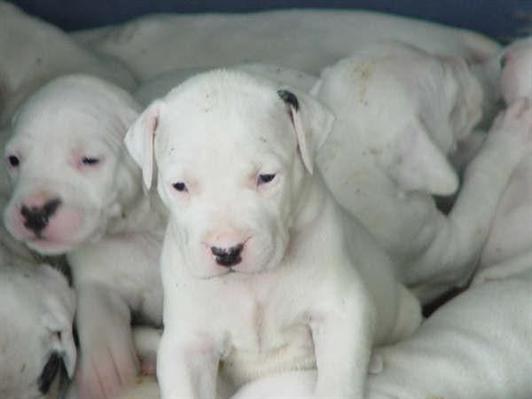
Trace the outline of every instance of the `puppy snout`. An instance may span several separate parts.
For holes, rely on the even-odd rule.
[[[220,265],[226,267],[231,267],[238,264],[242,261],[241,255],[244,248],[244,243],[239,244],[228,248],[222,248],[214,246],[210,248],[211,252],[215,257],[216,262]]]
[[[24,227],[38,235],[45,229],[48,224],[50,219],[61,204],[61,199],[55,198],[46,201],[39,206],[29,202],[21,206],[20,212],[24,220]]]

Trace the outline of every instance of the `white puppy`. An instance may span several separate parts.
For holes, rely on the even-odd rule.
[[[477,33],[414,19],[363,11],[333,10],[279,10],[275,11],[243,14],[165,15],[146,16],[116,27],[109,27],[74,34],[84,44],[101,52],[120,59],[144,80],[174,69],[232,65],[236,63],[259,62],[268,62],[317,74],[325,67],[369,44],[388,39],[395,39],[416,45],[428,51],[461,56],[469,61],[477,62],[487,58],[500,48],[497,43]]]
[[[76,362],[76,351],[72,331],[75,308],[75,297],[66,280],[59,272],[46,265],[33,265],[15,257],[10,259],[3,257],[0,262],[0,316],[2,320],[0,327],[0,396],[4,399],[23,399],[56,398],[67,378],[73,376]]]
[[[469,399],[531,398],[532,385],[529,377],[532,373],[530,335],[532,331],[531,319],[527,316],[532,310],[531,294],[532,290],[532,243],[530,238],[532,163],[529,154],[517,166],[499,204],[480,262],[480,271],[475,277],[473,286],[432,315],[412,337],[381,352],[385,366],[383,372],[370,378],[368,399],[424,399],[428,397]],[[530,40],[518,41],[504,51],[503,62],[504,67],[500,83],[501,95],[511,105],[496,122],[494,128],[505,132],[510,136],[521,137],[532,134],[532,104],[521,97],[532,97],[532,48]],[[501,157],[507,149],[501,146]]]
[[[162,254],[162,275],[164,291],[164,331],[158,355],[158,375],[163,398],[214,398],[218,388],[217,375],[236,388],[265,375],[317,368],[316,393],[318,397],[363,397],[372,345],[396,340],[410,334],[420,323],[419,303],[409,292],[395,281],[390,261],[361,226],[343,212],[326,189],[318,172],[313,175],[315,154],[330,132],[333,116],[309,96],[279,89],[274,83],[237,71],[213,71],[190,79],[148,108],[127,133],[126,143],[135,160],[142,166],[145,184],[151,186],[154,159],[158,168],[158,191],[171,214]]]
[[[530,344],[531,320],[527,315],[532,308],[530,297],[532,290],[532,275],[530,271],[532,262],[528,261],[528,270],[521,268],[512,269],[509,262],[492,265],[480,277],[504,279],[485,283],[485,279],[436,311],[410,338],[378,351],[383,365],[382,372],[369,376],[367,399],[414,399],[441,398],[474,399],[531,398],[532,386],[530,381],[532,348]],[[313,372],[299,372],[288,375],[278,375],[265,378],[247,386],[234,399],[254,398],[307,397],[311,394],[315,377]],[[509,135],[523,136],[523,132],[532,133],[532,106],[521,101],[501,116],[494,128]],[[515,250],[516,260],[528,259]],[[509,237],[521,243],[521,233]],[[499,230],[496,217],[492,232]],[[521,224],[514,222],[516,232]],[[516,184],[513,177],[509,188]],[[527,219],[521,215],[525,225]]]
[[[136,376],[137,358],[133,345],[130,325],[132,321],[160,325],[162,314],[162,293],[158,261],[165,223],[148,196],[143,193],[139,170],[125,150],[123,139],[127,129],[138,115],[138,105],[126,92],[99,79],[81,75],[75,75],[54,80],[33,94],[17,112],[12,124],[13,136],[6,146],[5,155],[13,185],[13,193],[4,214],[4,220],[9,233],[43,255],[66,253],[71,266],[78,304],[76,323],[80,338],[81,360],[78,374],[82,398],[113,397],[121,386],[125,386]]]
[[[448,158],[460,142],[469,138],[473,127],[480,120],[483,101],[481,85],[462,60],[452,57],[435,57],[411,47],[397,44],[371,47],[325,70],[316,88],[317,96],[335,112],[337,119],[332,133],[319,155],[318,163],[332,192],[343,206],[362,221],[399,265],[400,280],[413,288],[423,301],[429,301],[454,285],[464,285],[470,277],[487,236],[498,202],[515,167],[528,151],[530,138],[529,131],[507,132],[503,129],[494,129],[473,162],[468,166],[456,203],[448,215],[438,210],[432,195],[451,195],[457,190],[459,179]]]
[[[483,253],[483,260],[495,261],[494,255],[503,255],[508,258],[506,262],[486,264],[487,270],[476,277],[476,285],[445,305],[426,321],[412,337],[380,352],[384,363],[384,372],[370,378],[369,399],[425,399],[429,397],[439,398],[476,399],[529,398],[532,394],[532,385],[529,378],[532,368],[529,361],[531,350],[529,339],[532,328],[531,318],[523,317],[532,306],[530,295],[532,291],[532,263],[529,255],[531,246],[524,250],[522,245],[528,236],[521,231],[528,228],[524,202],[527,197],[513,197],[514,204],[523,204],[513,209],[500,207],[510,203],[508,197],[524,189],[519,178],[514,175],[499,206],[486,248]],[[526,101],[518,101],[499,117],[493,128],[509,136],[522,137],[532,135],[532,105]],[[491,245],[494,234],[505,239],[505,245],[498,254]],[[528,271],[512,269],[510,262],[523,265],[524,259],[528,259]],[[497,278],[507,277],[502,281],[494,281],[484,284],[485,280]],[[509,147],[500,147],[501,156]],[[505,237],[497,233],[507,232]],[[512,259],[509,250],[514,250]],[[521,170],[522,162],[516,171]]]

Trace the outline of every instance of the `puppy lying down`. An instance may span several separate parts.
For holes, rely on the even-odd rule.
[[[314,167],[315,154],[331,130],[333,116],[310,96],[281,88],[271,82],[241,72],[222,70],[199,75],[187,81],[147,108],[126,135],[126,144],[133,157],[143,169],[144,182],[150,187],[155,161],[157,165],[158,190],[171,215],[164,243],[161,262],[164,291],[164,331],[159,350],[157,372],[163,398],[212,398],[226,395],[260,377],[297,370],[317,370],[315,392],[318,397],[363,397],[372,345],[393,342],[415,331],[421,319],[418,301],[394,279],[391,262],[361,225],[347,215],[335,202]]]
[[[326,183],[342,206],[362,222],[397,263],[399,279],[413,290],[423,303],[427,303],[453,287],[466,285],[470,279],[487,238],[499,202],[515,168],[528,152],[530,136],[526,130],[491,129],[473,160],[467,165],[454,205],[447,215],[436,207],[433,195],[448,196],[457,192],[459,180],[449,158],[462,143],[472,140],[472,132],[493,96],[484,80],[480,81],[467,64],[459,57],[438,57],[404,44],[390,43],[367,48],[325,69],[314,91],[320,100],[332,110],[337,118],[331,135],[319,153],[317,163],[325,178]]]
[[[0,296],[1,300],[0,315],[2,322],[0,326],[0,346],[3,360],[0,364],[0,398],[5,399],[29,399],[56,398],[60,390],[64,388],[67,378],[72,378],[76,361],[76,350],[72,333],[72,329],[75,307],[75,297],[66,280],[59,272],[46,265],[33,265],[22,261],[1,259],[0,268]]]

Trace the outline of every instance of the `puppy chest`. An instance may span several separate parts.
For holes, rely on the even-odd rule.
[[[271,309],[265,308],[255,303],[248,310],[244,318],[240,318],[240,323],[234,325],[230,332],[230,344],[226,356],[222,359],[220,370],[222,375],[238,386],[257,378],[274,373],[293,370],[311,369],[315,367],[315,360],[313,342],[309,326],[303,323],[284,319]]]

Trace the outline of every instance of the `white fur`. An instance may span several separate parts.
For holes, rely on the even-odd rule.
[[[272,64],[256,63],[237,65],[233,66],[232,69],[240,70],[254,75],[261,76],[279,83],[281,85],[287,85],[309,93],[316,83],[318,78],[314,76],[301,71]],[[215,68],[185,68],[167,72],[150,79],[142,83],[135,92],[134,95],[141,103],[147,105],[156,99],[162,97],[167,94],[169,90],[177,86],[187,79],[195,74],[201,73]]]
[[[0,396],[5,399],[21,399],[54,398],[60,388],[60,380],[73,377],[76,361],[76,351],[72,330],[75,308],[75,297],[66,280],[59,272],[46,265],[39,265],[9,253],[2,243],[2,258],[0,262],[0,293],[1,301],[0,316],[2,320],[0,331],[0,344],[2,359],[0,366]],[[61,358],[68,375],[63,375],[58,371],[48,392],[42,393],[39,388],[39,378],[52,353],[58,354]]]
[[[462,56],[469,61],[476,62],[487,58],[499,49],[499,45],[490,39],[473,32],[407,18],[365,11],[301,10],[280,10],[276,11],[242,14],[166,15],[148,16],[137,19],[116,27],[109,27],[73,34],[83,43],[91,48],[120,59],[144,80],[175,69],[234,65],[235,63],[266,62],[318,74],[322,68],[370,44],[389,39],[395,39],[416,45],[428,51],[443,54]]]
[[[81,398],[110,398],[136,377],[138,363],[130,327],[133,312],[141,323],[160,325],[162,314],[162,289],[157,264],[164,228],[164,220],[149,197],[142,190],[140,172],[125,150],[122,141],[128,127],[138,114],[138,104],[123,90],[100,79],[82,75],[73,75],[54,80],[33,94],[18,111],[11,128],[13,135],[6,147],[6,156],[17,154],[21,162],[17,167],[9,167],[13,190],[9,203],[5,210],[5,223],[8,230],[34,250],[46,254],[66,253],[72,269],[78,304],[76,323],[80,339],[81,350],[78,377]],[[39,237],[26,228],[20,218],[21,206],[29,201],[42,201],[58,197],[62,202]],[[98,159],[98,163],[91,165],[82,164],[83,157]]]
[[[359,224],[345,214],[330,196],[318,173],[312,173],[315,154],[331,129],[332,115],[308,95],[297,92],[299,109],[285,104],[277,92],[279,85],[236,71],[213,71],[190,79],[150,106],[127,133],[126,143],[134,158],[147,170],[145,182],[149,184],[153,162],[157,164],[158,191],[171,214],[161,261],[164,296],[164,331],[158,355],[158,374],[163,399],[187,397],[214,398],[222,380],[237,388],[255,379],[275,373],[318,368],[315,392],[318,397],[362,397],[373,344],[393,341],[410,334],[420,322],[419,305],[412,295],[394,280],[391,262]],[[211,247],[232,248],[237,243],[243,243],[242,258],[225,268],[211,252]],[[259,183],[260,174],[276,174],[270,183]],[[180,192],[172,185],[182,183]]]
[[[521,160],[514,172],[498,206],[480,262],[480,271],[476,274],[473,286],[443,307],[427,320],[413,336],[380,352],[384,365],[383,373],[370,377],[368,399],[416,399],[437,398],[478,399],[529,398],[532,394],[530,355],[530,336],[532,325],[527,315],[530,305],[532,259],[529,229],[530,216],[531,158],[529,154]],[[530,41],[523,41],[510,46],[505,52],[506,63],[503,72],[502,95],[513,102],[495,121],[492,133],[501,133],[514,138],[530,155],[531,141],[520,141],[532,133],[532,105],[529,100],[519,99],[530,85],[531,72]],[[500,142],[491,142],[491,151],[499,151],[500,157],[511,149]],[[484,197],[478,197],[477,206],[483,203]]]
[[[360,219],[399,265],[398,273],[402,282],[412,287],[423,301],[429,301],[454,285],[464,285],[470,277],[485,241],[499,200],[514,168],[525,155],[530,135],[528,131],[507,132],[505,126],[495,127],[466,171],[454,206],[448,216],[437,209],[432,194],[452,195],[458,187],[458,177],[448,158],[462,141],[470,140],[472,129],[480,120],[484,103],[482,86],[463,61],[452,57],[435,57],[412,47],[396,43],[371,47],[325,70],[315,90],[317,96],[335,112],[337,119],[334,130],[321,152],[318,163],[333,194],[344,207]]]
[[[529,398],[532,392],[529,376],[532,371],[529,359],[532,354],[529,339],[532,326],[529,318],[521,316],[530,309],[530,277],[520,276],[472,288],[444,306],[421,325],[414,335],[394,345],[378,350],[384,364],[383,372],[368,377],[366,397],[370,399],[430,399],[437,398],[474,399]],[[304,371],[268,377],[250,384],[232,399],[311,398],[315,372]]]
[[[532,249],[532,242],[530,238],[530,223],[532,216],[532,158],[530,150],[527,155],[516,168],[508,185],[498,208],[488,241],[482,253],[481,268],[485,270],[477,277],[477,281],[496,279],[515,274],[532,267],[531,253]],[[515,116],[509,121],[508,128],[514,135],[521,131],[527,132],[532,130],[532,114],[530,102],[532,98],[531,70],[532,64],[532,42],[529,38],[514,43],[505,50],[502,58],[504,66],[500,80],[502,97],[510,104],[510,110],[506,113]]]

